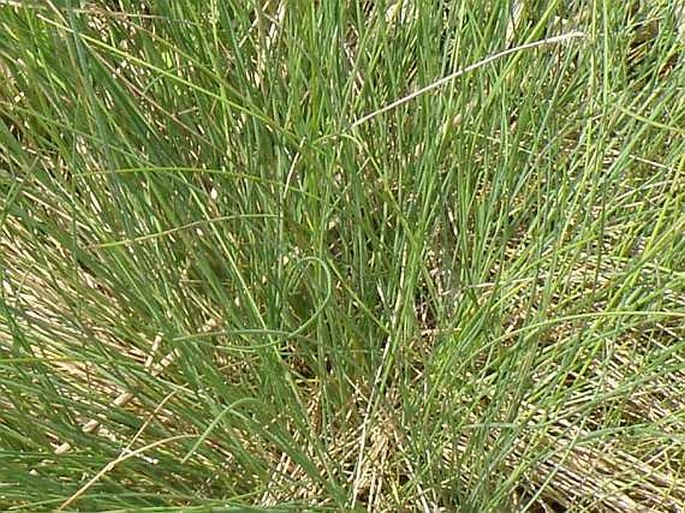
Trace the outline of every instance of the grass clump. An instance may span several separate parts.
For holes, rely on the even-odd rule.
[[[112,2],[92,1],[0,4],[0,176],[2,181],[0,335],[0,504],[7,511],[459,511],[678,512],[685,502],[685,332],[683,8],[680,2],[602,2],[375,2]]]

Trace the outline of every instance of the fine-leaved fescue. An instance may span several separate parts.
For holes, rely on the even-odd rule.
[[[681,512],[685,501],[685,6],[681,0],[647,2],[477,1],[160,1],[0,1],[0,509],[4,511],[238,511]]]

